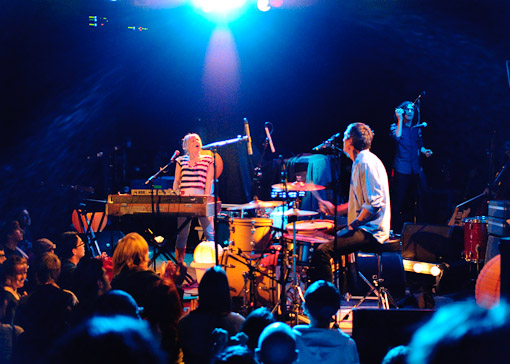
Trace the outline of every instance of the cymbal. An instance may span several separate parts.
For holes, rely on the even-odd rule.
[[[230,207],[226,209],[230,211],[246,210],[253,209],[257,209],[272,208],[283,205],[285,203],[282,201],[268,201],[254,200],[248,203]]]
[[[297,181],[290,183],[285,183],[287,184],[281,183],[272,185],[273,190],[286,191],[284,190],[291,191],[313,191],[322,190],[326,188],[326,187],[319,185],[318,185],[311,183],[306,183],[298,181]]]
[[[292,208],[283,212],[283,216],[294,216],[301,217],[317,215],[319,213],[315,211],[313,211],[301,210]],[[275,212],[277,213],[273,213],[273,216],[282,216],[282,212]]]

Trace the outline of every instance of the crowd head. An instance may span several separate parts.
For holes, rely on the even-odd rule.
[[[294,333],[290,327],[286,324],[281,322],[277,322],[269,325],[263,331],[260,336],[258,346],[256,350],[257,359],[263,364],[292,364],[297,360],[298,354],[296,347],[296,338]]]
[[[149,259],[149,250],[147,241],[138,233],[128,233],[126,236],[119,240],[113,255],[113,274],[114,276],[121,272],[124,268],[129,269],[133,269],[135,268],[143,270],[148,269]]]

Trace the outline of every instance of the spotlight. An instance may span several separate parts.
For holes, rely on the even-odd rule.
[[[206,13],[227,13],[234,10],[241,8],[245,4],[246,0],[194,0],[193,2],[194,6],[200,9]]]
[[[415,261],[407,259],[403,259],[404,270],[410,272],[414,272],[420,274],[432,275],[436,277],[441,275],[441,274],[445,268],[444,264],[438,264],[423,262]]]
[[[436,277],[441,274],[441,269],[436,265],[435,265],[430,268],[430,274]]]
[[[423,265],[420,263],[415,263],[413,266],[413,271],[417,273],[422,273],[424,269]]]
[[[269,11],[271,8],[269,0],[258,0],[257,3],[257,7],[260,11],[265,12]]]

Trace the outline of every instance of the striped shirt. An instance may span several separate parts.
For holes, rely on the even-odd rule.
[[[181,178],[179,187],[182,191],[182,189],[188,189],[193,188],[205,190],[205,186],[207,177],[207,172],[209,167],[213,162],[213,157],[209,155],[200,155],[196,165],[192,167],[189,160],[189,155],[178,157],[177,162],[181,168]]]

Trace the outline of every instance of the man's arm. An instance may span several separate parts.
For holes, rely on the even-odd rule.
[[[356,220],[360,220],[360,225],[372,220],[372,217],[378,213],[382,207],[384,207],[387,202],[385,201],[384,188],[386,184],[387,175],[385,170],[381,171],[377,168],[384,168],[384,166],[377,167],[377,165],[364,164],[360,168],[360,183],[362,186],[363,201],[362,208],[359,214],[356,218]]]

